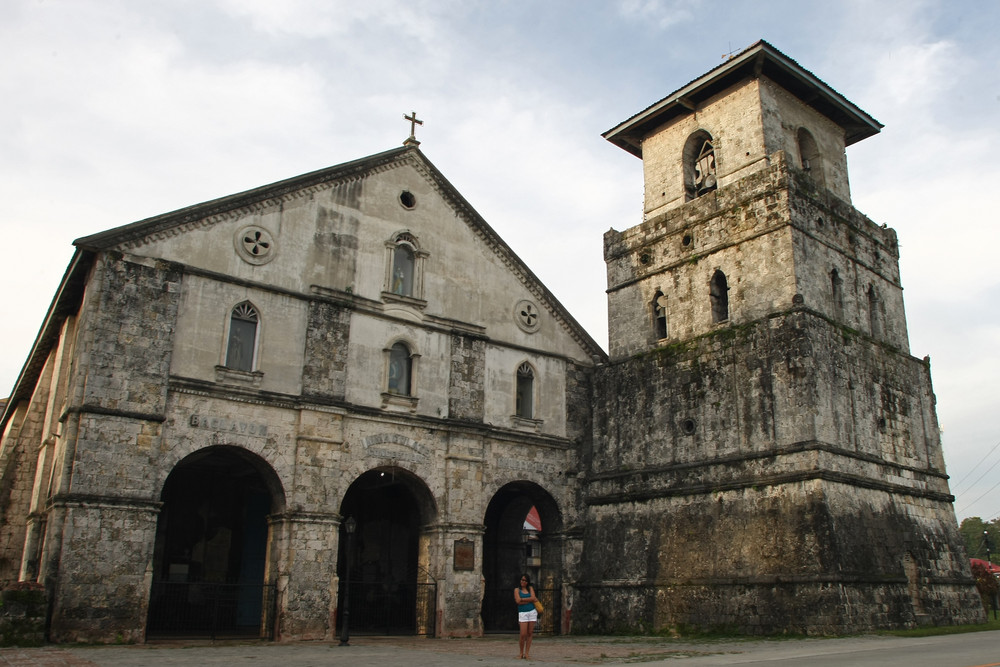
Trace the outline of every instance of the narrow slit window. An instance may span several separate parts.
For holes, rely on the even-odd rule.
[[[880,305],[878,295],[874,285],[870,285],[867,294],[870,332],[873,337],[878,337],[881,333],[879,310]]]
[[[668,333],[667,323],[666,306],[667,305],[666,298],[661,291],[657,290],[654,296],[652,307],[654,322],[654,327],[655,335],[658,340],[666,338]]]
[[[710,297],[713,323],[725,322],[729,319],[728,292],[729,288],[725,274],[720,270],[716,270],[710,282]]]
[[[837,269],[831,270],[831,296],[833,307],[833,314],[836,319],[842,319],[843,311],[842,280]]]
[[[521,418],[532,419],[534,414],[533,407],[533,393],[534,375],[533,368],[526,362],[521,364],[517,371],[516,384],[516,415]]]

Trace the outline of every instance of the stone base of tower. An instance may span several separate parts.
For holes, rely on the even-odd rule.
[[[593,507],[586,537],[585,569],[588,580],[577,585],[573,629],[585,632],[657,631],[676,628],[756,634],[844,634],[870,630],[985,622],[982,605],[967,568],[949,503],[896,497],[886,492],[831,482],[818,473],[813,480]]]
[[[595,432],[605,435],[595,440],[584,499],[587,505],[581,575],[574,604],[575,631],[658,630],[670,627],[724,628],[747,633],[846,633],[872,629],[983,622],[984,618],[954,514],[938,436],[928,364],[864,334],[849,330],[802,305],[779,314],[616,361],[599,368],[595,380]]]

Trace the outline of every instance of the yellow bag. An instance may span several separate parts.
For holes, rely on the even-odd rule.
[[[540,614],[544,611],[544,608],[540,601],[535,600],[534,605],[536,612]]]

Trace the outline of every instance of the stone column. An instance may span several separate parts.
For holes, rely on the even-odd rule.
[[[330,639],[334,636],[338,591],[337,562],[339,542],[340,516],[332,513],[291,512],[270,519],[272,542],[269,552],[277,563],[276,574],[278,590],[276,629],[275,638],[279,640],[311,640]]]
[[[437,615],[440,620],[436,632],[438,636],[453,637],[481,636],[483,632],[481,613],[483,598],[482,560],[484,527],[480,524],[440,524],[427,528],[421,538],[421,547],[426,543],[429,547],[426,551],[422,548],[418,581],[424,582],[423,571],[425,567],[432,576],[427,581],[433,580],[437,585]]]

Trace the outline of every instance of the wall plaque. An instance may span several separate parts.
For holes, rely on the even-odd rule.
[[[463,538],[454,542],[453,568],[455,571],[464,570],[474,570],[475,562],[475,543],[469,539]]]

